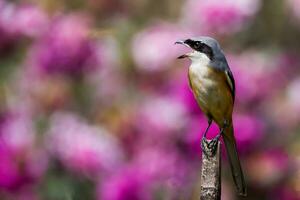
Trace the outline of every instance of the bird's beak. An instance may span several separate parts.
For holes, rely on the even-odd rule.
[[[178,59],[182,59],[190,56],[186,55],[188,54],[184,54],[176,58]]]
[[[175,44],[179,44],[184,45],[188,47],[190,46],[184,42],[186,41],[182,40],[179,40],[175,42]],[[182,59],[190,56],[188,54],[184,54],[176,58],[178,59]]]
[[[185,44],[184,40],[179,40],[174,43],[176,44],[180,44],[185,45]]]

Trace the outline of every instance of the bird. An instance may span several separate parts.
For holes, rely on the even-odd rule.
[[[207,36],[200,36],[176,41],[175,44],[182,44],[192,49],[192,52],[184,54],[178,57],[178,59],[188,58],[192,61],[189,67],[188,72],[189,85],[200,108],[207,118],[208,122],[208,126],[204,132],[202,141],[206,139],[206,135],[213,121],[218,125],[220,132],[212,141],[212,145],[209,147],[216,148],[219,138],[222,136],[226,149],[235,185],[240,196],[246,196],[247,194],[245,181],[237,150],[237,147],[234,134],[232,115],[235,99],[235,81],[225,56],[217,40]]]

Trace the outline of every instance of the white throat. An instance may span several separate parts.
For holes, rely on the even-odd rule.
[[[192,62],[191,66],[192,65],[207,66],[210,62],[210,61],[209,57],[205,54],[197,51],[194,51],[188,54],[190,59]]]

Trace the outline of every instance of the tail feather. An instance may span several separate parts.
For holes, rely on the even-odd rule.
[[[247,195],[246,186],[242,170],[237,151],[236,147],[236,143],[234,137],[233,131],[233,127],[231,124],[231,126],[225,129],[225,132],[223,137],[227,152],[234,181],[235,184],[237,188],[239,195],[244,196],[246,196]]]

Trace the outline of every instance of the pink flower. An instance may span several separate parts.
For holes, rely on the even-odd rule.
[[[182,32],[182,28],[171,24],[160,24],[151,26],[136,35],[133,40],[132,45],[132,50],[133,58],[139,70],[148,72],[159,71],[165,70],[166,68],[170,67],[172,63],[175,63],[177,57],[183,53],[183,49],[175,48],[174,44],[178,39],[187,37],[188,33],[183,31]]]
[[[188,72],[186,67],[185,69],[181,70],[180,71],[180,76],[172,76],[171,80],[167,83],[167,90],[162,92],[169,94],[171,98],[176,99],[183,104],[189,113],[195,115],[202,114],[201,110],[197,102],[189,85],[189,82],[187,74]]]
[[[163,149],[156,147],[140,149],[139,153],[132,162],[131,162],[124,168],[117,173],[103,180],[102,184],[99,185],[98,193],[99,199],[108,200],[150,200],[155,199],[153,194],[160,192],[163,197],[171,197],[175,198],[179,195],[180,191],[184,190],[190,181],[192,180],[191,175],[193,172],[192,168],[188,167],[186,161],[181,158],[172,150]]]
[[[276,189],[276,190],[271,192],[269,196],[270,196],[269,199],[280,200],[299,200],[300,198],[300,193],[298,189],[297,188],[297,184],[296,186],[284,185],[281,184],[281,187],[277,188]],[[299,181],[294,181],[297,182]]]
[[[260,52],[248,51],[238,55],[228,55],[227,60],[235,78],[236,86],[236,99],[238,103],[246,103],[253,102],[257,103],[257,100],[261,100],[269,96],[280,88],[284,83],[285,73],[279,73],[283,71],[281,66],[277,63],[281,63],[281,57],[266,53],[267,52]],[[274,83],[274,77],[278,80]]]
[[[34,6],[24,6],[16,9],[14,16],[10,20],[11,31],[17,34],[19,34],[30,37],[36,37],[40,36],[45,33],[48,27],[49,21],[48,17],[45,12],[38,7]]]
[[[89,125],[81,118],[69,113],[57,113],[53,115],[50,123],[51,127],[48,134],[47,141],[49,151],[59,159],[65,167],[71,170],[91,177],[99,175],[103,170],[110,171],[118,167],[121,163],[121,150],[116,141],[115,138],[103,129],[99,127]]]
[[[193,165],[192,161],[184,159],[178,152],[175,147],[167,147],[167,145],[163,147],[158,146],[144,147],[139,150],[135,156],[132,164],[139,169],[144,172],[144,175],[157,184],[161,185],[172,190],[176,188],[184,188],[187,182],[191,181],[193,172]]]
[[[299,92],[300,86],[300,78],[296,78],[296,79],[290,81],[286,88],[285,93],[285,95],[281,95],[275,98],[273,98],[272,102],[266,105],[266,110],[269,114],[269,118],[272,118],[274,121],[282,131],[283,134],[293,133],[293,129],[299,126],[300,116],[299,117],[300,108],[299,104],[300,98]]]
[[[37,191],[36,192],[34,187],[27,187],[23,189],[22,190],[17,192],[13,194],[12,193],[3,195],[3,194],[1,194],[4,199],[22,200],[40,200],[40,199],[39,195],[40,196]]]
[[[37,182],[39,178],[43,175],[47,167],[47,155],[45,155],[43,151],[38,149],[34,144],[36,140],[32,120],[30,116],[19,113],[13,112],[5,116],[0,123],[0,169],[0,190],[14,191],[22,189],[24,187]]]
[[[290,160],[289,162],[288,156],[285,152],[279,149],[270,149],[272,150],[267,150],[253,154],[246,160],[245,164],[245,172],[246,170],[250,181],[255,183],[262,187],[266,187],[271,186],[277,183],[281,184],[283,179],[288,171],[290,166],[289,167]]]
[[[118,99],[122,92],[126,92],[124,87],[126,87],[125,78],[122,73],[120,57],[119,53],[119,47],[116,40],[112,38],[106,38],[97,42],[96,46],[97,52],[96,50],[97,59],[102,67],[95,70],[94,73],[90,73],[86,75],[86,80],[94,90],[93,95],[95,101],[111,105],[113,99]]]
[[[248,114],[234,114],[233,118],[234,132],[237,144],[237,149],[238,147],[239,152],[243,153],[251,151],[256,144],[263,138],[264,134],[265,125],[263,121],[258,117],[254,115]]]
[[[233,121],[235,138],[237,143],[238,151],[242,153],[248,152],[261,140],[264,135],[264,123],[260,119],[253,115],[235,114],[233,117]],[[187,153],[193,156],[201,154],[201,141],[204,133],[208,125],[207,118],[202,115],[195,115],[186,126],[185,132],[186,132],[183,138],[185,144],[187,148]],[[219,127],[213,122],[207,134],[207,138],[210,139],[214,138],[220,131]]]
[[[211,34],[216,32],[222,34],[234,33],[241,30],[249,21],[252,16],[257,12],[260,6],[260,0],[244,0],[238,1],[230,0],[226,0],[221,3],[217,0],[189,0],[183,10],[184,22],[188,24],[193,30],[197,30],[202,33]]]
[[[300,104],[299,106],[300,98],[300,93],[299,95],[300,87],[300,78],[294,79],[296,80],[291,81],[287,88],[287,102],[289,105],[291,109],[289,110],[292,111],[287,113],[289,113],[293,112],[296,113],[300,113]]]
[[[288,0],[284,2],[287,4],[288,11],[288,14],[292,14],[299,22],[300,18],[300,1],[298,0]]]
[[[29,5],[22,6],[18,6],[12,3],[3,3],[0,7],[1,14],[0,15],[0,26],[4,30],[9,34],[13,36],[20,36],[35,37],[39,36],[45,32],[49,21],[47,16],[45,12],[38,7]]]
[[[93,42],[89,37],[88,34],[90,27],[88,21],[84,16],[78,15],[68,15],[66,16],[62,16],[55,19],[49,29],[50,30],[33,49],[30,56],[30,59],[33,63],[41,72],[51,74],[62,74],[72,76],[79,76],[96,68],[98,64],[96,54],[97,52]]]
[[[137,119],[138,123],[137,124],[138,129],[143,133],[148,133],[147,135],[152,138],[156,138],[157,139],[162,140],[164,135],[167,136],[176,130],[180,129],[184,125],[186,117],[186,108],[181,102],[176,99],[171,97],[157,96],[148,96],[145,100],[139,107]]]
[[[194,117],[190,118],[189,122],[186,126],[185,132],[183,134],[183,140],[185,144],[187,149],[186,153],[191,155],[192,157],[196,157],[200,158],[201,156],[202,149],[201,148],[201,141],[204,133],[208,125],[207,118],[202,115],[195,115]],[[220,131],[219,130],[218,126],[214,123],[213,123],[210,128],[207,134],[207,138],[210,139],[214,138]]]
[[[6,22],[13,17],[13,10],[16,8],[10,4],[5,3],[7,2],[1,1],[0,8],[0,36],[1,34],[0,43],[0,53],[6,53],[14,47],[18,38],[16,35],[10,33],[9,29],[10,27],[10,23]]]
[[[103,183],[99,185],[98,192],[98,199],[105,200],[152,200],[150,189],[149,182],[148,178],[139,170],[134,168],[129,168],[123,170],[109,178],[105,179]]]

